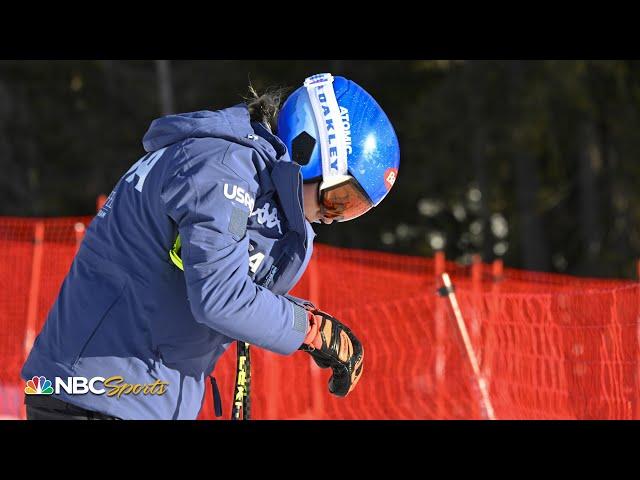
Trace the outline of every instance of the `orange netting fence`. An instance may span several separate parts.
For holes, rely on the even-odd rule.
[[[438,293],[440,272],[450,273],[466,328],[497,419],[619,419],[640,418],[639,284],[631,281],[588,279],[560,275],[526,272],[479,263],[463,267],[439,258],[431,259],[317,245],[310,266],[292,294],[309,299],[353,328],[365,346],[365,367],[361,382],[348,398],[334,398],[326,391],[327,372],[316,368],[309,356],[301,352],[287,357],[252,348],[252,416],[257,419],[485,419],[487,412],[449,301]],[[0,218],[0,247],[4,253],[0,268],[0,417],[25,418],[22,404],[24,384],[18,374],[35,334],[39,332],[91,217],[43,219]],[[223,396],[224,418],[229,418],[235,371],[235,346],[220,359],[215,374]],[[209,385],[200,419],[214,418]]]

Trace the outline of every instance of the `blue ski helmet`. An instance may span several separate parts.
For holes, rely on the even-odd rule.
[[[339,212],[332,216],[339,222],[356,218],[380,203],[389,192],[397,177],[399,165],[399,144],[394,130],[387,116],[371,95],[353,81],[326,73],[311,76],[305,80],[304,84],[288,97],[279,114],[277,135],[286,145],[290,153],[291,159],[302,166],[301,171],[305,182],[321,180],[320,191],[321,205]]]

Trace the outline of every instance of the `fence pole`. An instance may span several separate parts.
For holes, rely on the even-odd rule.
[[[446,322],[443,301],[445,301],[436,295],[435,314],[435,348],[436,352],[434,366],[434,371],[436,390],[436,401],[438,418],[442,419],[446,412],[444,401],[446,392],[445,387],[446,353]],[[434,272],[435,279],[434,282],[437,288],[441,276],[445,269],[445,262],[446,260],[444,251],[439,251],[435,252]]]
[[[24,357],[26,359],[32,347],[35,337],[35,332],[37,319],[40,281],[43,251],[44,233],[44,224],[41,220],[35,223],[34,236],[34,249],[31,274],[29,291],[25,339],[24,344]]]
[[[482,259],[479,254],[474,254],[472,257],[471,271],[473,299],[472,298],[473,311],[471,317],[471,335],[476,346],[480,344],[479,340],[481,327],[480,316],[479,317],[481,288],[483,268]],[[479,347],[478,352],[479,361],[482,362],[482,349]]]
[[[638,307],[636,318],[636,368],[634,368],[636,380],[636,391],[635,400],[634,419],[640,419],[640,284],[637,289]],[[637,280],[640,282],[640,259],[638,259],[636,264],[637,270]]]
[[[81,222],[77,222],[74,226],[75,237],[76,245],[76,254],[81,244],[85,231],[85,225]]]
[[[473,254],[472,257],[471,271],[472,277],[472,284],[474,289],[479,288],[481,282],[482,276],[482,260],[480,254]]]
[[[461,337],[479,389],[484,410],[489,420],[495,420],[495,416],[493,408],[486,383],[482,376],[476,354],[472,344],[460,309],[453,288],[449,275],[443,272],[442,277],[445,289],[453,311]]]
[[[495,259],[492,263],[492,275],[494,283],[502,280],[503,278],[503,263],[502,259]]]
[[[106,202],[107,198],[107,196],[103,194],[99,194],[96,200],[96,212],[99,212]]]
[[[440,278],[440,275],[444,272],[445,268],[445,262],[446,260],[444,251],[440,250],[435,253],[435,263],[434,268],[435,272],[434,272],[437,278]]]
[[[493,351],[490,346],[497,344],[497,329],[496,325],[499,321],[498,312],[502,311],[502,306],[499,294],[501,290],[500,282],[502,281],[504,276],[502,259],[494,259],[491,265],[491,284],[490,293],[486,294],[485,298],[487,307],[487,314],[484,326],[484,340],[483,345],[487,346],[487,352]],[[483,379],[488,382],[490,381],[496,357],[495,352],[491,355],[482,355],[482,361],[484,373]]]

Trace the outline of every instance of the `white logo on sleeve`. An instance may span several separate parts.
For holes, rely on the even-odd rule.
[[[241,188],[236,185],[230,185],[225,182],[224,189],[224,194],[226,198],[237,201],[242,204],[248,207],[250,212],[254,210],[253,209],[255,202],[254,198],[247,192],[242,188]]]
[[[258,252],[253,255],[250,256],[249,261],[249,268],[251,272],[255,274],[266,255],[260,252]]]
[[[165,151],[168,148],[166,147],[151,153],[147,154],[135,163],[125,174],[125,182],[131,183],[137,175],[138,181],[136,182],[135,189],[142,193],[142,191],[145,181],[148,175],[156,163]]]
[[[281,225],[278,216],[278,211],[275,205],[270,213],[269,211],[270,205],[268,201],[262,207],[255,210],[249,217],[257,216],[257,220],[260,225],[264,225],[266,223],[267,228],[272,228],[277,226],[279,234],[282,234]]]

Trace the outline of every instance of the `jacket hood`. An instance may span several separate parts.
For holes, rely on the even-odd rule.
[[[241,144],[255,147],[254,135],[258,135],[267,141],[267,148],[273,149],[278,157],[286,152],[286,148],[280,139],[276,137],[260,124],[251,122],[249,112],[246,104],[242,103],[226,109],[215,111],[202,110],[194,112],[164,116],[153,121],[143,138],[143,146],[146,152],[152,152],[189,138],[203,138],[208,137],[221,138]]]

